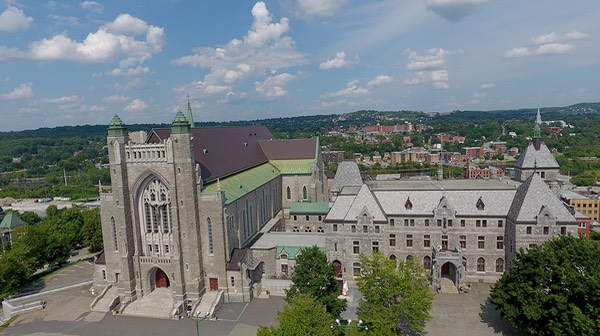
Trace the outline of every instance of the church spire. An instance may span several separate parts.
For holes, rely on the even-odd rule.
[[[540,125],[542,124],[541,114],[540,113],[540,109],[538,108],[536,117],[535,124]]]
[[[189,94],[187,95],[188,101],[188,105],[187,118],[190,124],[190,127],[193,128],[195,127],[195,123],[193,117],[190,101]]]

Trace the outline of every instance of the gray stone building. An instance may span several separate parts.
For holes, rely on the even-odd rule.
[[[95,291],[106,297],[112,297],[104,305],[122,313],[134,313],[134,309],[144,310],[144,301],[160,288],[169,309],[167,316],[179,315],[188,306],[196,307],[202,299],[221,301],[248,301],[260,293],[264,262],[255,258],[249,248],[265,231],[280,225],[293,202],[322,202],[327,200],[327,191],[318,140],[275,140],[272,134],[263,126],[194,128],[190,108],[187,117],[178,111],[169,129],[154,129],[142,143],[132,142],[120,117],[114,116],[108,127],[108,145],[112,190],[101,194],[101,217],[105,250],[97,260],[94,281]]]

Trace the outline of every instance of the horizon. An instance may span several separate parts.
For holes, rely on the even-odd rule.
[[[600,83],[589,74],[600,71],[600,61],[595,56],[600,50],[600,23],[595,16],[600,7],[596,0],[582,0],[575,5],[557,0],[530,2],[479,0],[424,0],[364,2],[356,0],[279,0],[228,4],[218,1],[190,3],[177,0],[110,2],[94,1],[44,2],[4,0],[0,6],[0,114],[4,121],[0,131],[16,131],[65,126],[101,125],[107,123],[115,113],[134,124],[169,124],[177,110],[186,111],[189,97],[196,121],[217,122],[244,121],[314,115],[343,114],[361,110],[394,111],[404,110],[445,113],[457,110],[482,111],[564,106],[600,99]]]

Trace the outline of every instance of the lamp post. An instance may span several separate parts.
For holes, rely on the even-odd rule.
[[[363,320],[358,320],[357,324],[353,325],[352,324],[353,321],[351,319],[345,320],[336,319],[335,321],[336,322],[331,324],[331,329],[338,328],[336,329],[344,330],[344,334],[347,334],[348,329],[364,330],[368,330],[368,326],[364,324]]]
[[[191,307],[189,305],[186,310],[186,314],[188,318],[195,321],[196,325],[196,336],[200,336],[199,329],[199,321],[201,320],[205,320],[206,318],[206,316],[201,316],[200,314],[196,316],[195,317],[192,313]]]

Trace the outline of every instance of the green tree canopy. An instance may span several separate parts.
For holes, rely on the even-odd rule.
[[[503,275],[491,290],[491,302],[495,304],[502,317],[510,321],[514,327],[530,335],[600,335],[600,257],[600,245],[596,242],[570,236],[561,236],[545,243],[519,252],[511,270]]]
[[[330,314],[334,317],[338,317],[341,312],[345,310],[347,301],[338,299],[338,286],[334,276],[334,268],[333,264],[328,262],[326,254],[316,246],[311,247],[302,249],[296,259],[296,265],[292,277],[293,285],[286,291],[288,303],[295,296],[299,294],[306,294],[311,296],[321,304],[325,306]]]
[[[318,303],[312,296],[305,294],[298,294],[288,300],[288,304],[284,306],[283,310],[276,319],[279,324],[278,329],[272,326],[268,327],[260,326],[256,336],[332,336],[336,335],[336,331],[330,326],[334,323],[331,315],[327,313],[326,307]]]
[[[425,323],[431,319],[429,311],[434,297],[429,288],[430,278],[427,271],[413,257],[406,261],[399,261],[387,259],[380,251],[374,251],[371,258],[365,255],[360,255],[361,274],[357,279],[357,285],[364,298],[360,303],[360,312],[359,316],[369,327],[369,333],[376,335],[410,335],[423,330]]]

